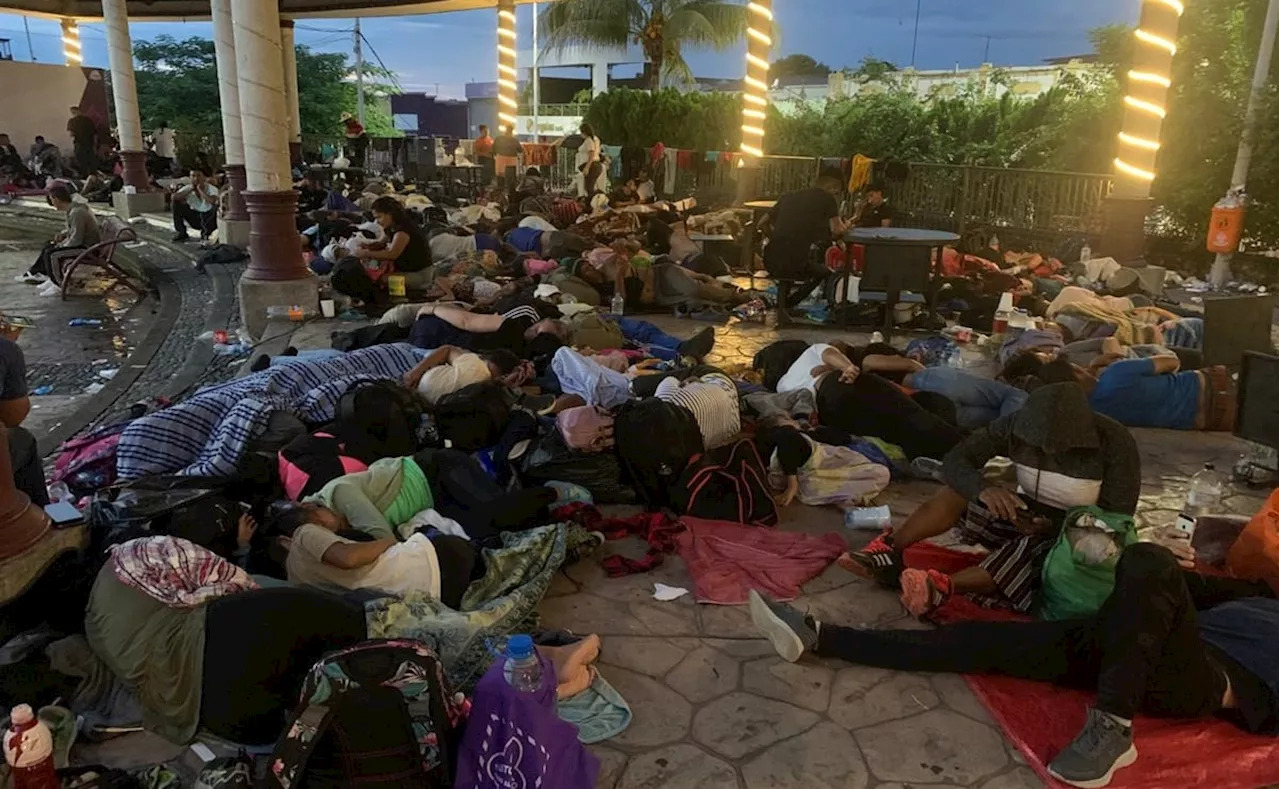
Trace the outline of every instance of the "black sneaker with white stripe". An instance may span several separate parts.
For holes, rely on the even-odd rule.
[[[849,562],[841,562],[842,566],[854,573],[875,581],[883,586],[893,589],[899,588],[899,579],[905,567],[900,552],[893,546],[891,530],[886,530],[861,550],[848,553]]]

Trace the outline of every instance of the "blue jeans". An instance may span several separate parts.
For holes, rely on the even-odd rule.
[[[934,367],[911,373],[905,380],[906,387],[940,394],[952,400],[956,406],[958,427],[969,430],[984,426],[995,419],[1017,411],[1026,401],[1028,393],[1005,383],[984,378],[960,369],[945,367]]]
[[[621,316],[606,315],[605,317],[618,325],[624,337],[628,340],[646,345],[648,353],[657,358],[666,361],[679,359],[679,348],[682,341],[664,332],[652,323],[643,320]]]

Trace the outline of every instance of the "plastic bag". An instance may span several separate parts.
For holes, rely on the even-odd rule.
[[[1107,512],[1091,506],[1072,509],[1068,512],[1058,539],[1046,557],[1043,567],[1039,614],[1040,618],[1057,620],[1088,616],[1097,611],[1113,589],[1116,564],[1124,548],[1138,541],[1136,527],[1131,516]]]

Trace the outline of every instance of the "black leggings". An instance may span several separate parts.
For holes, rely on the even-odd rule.
[[[926,457],[941,459],[964,438],[964,432],[923,407],[891,382],[877,375],[861,373],[852,385],[840,382],[836,373],[830,373],[823,378],[817,389],[816,405],[821,422],[856,436],[872,436],[901,447],[909,458]]]
[[[1090,618],[1060,621],[967,621],[928,631],[854,629],[822,623],[816,653],[865,665],[909,671],[997,674],[1097,690],[1096,707],[1123,718],[1133,718],[1139,711],[1166,717],[1202,717],[1218,713],[1226,687],[1226,671],[1230,671],[1242,709],[1255,699],[1245,698],[1261,686],[1223,654],[1204,644],[1196,627],[1196,612],[1239,597],[1273,596],[1264,584],[1183,572],[1169,551],[1151,543],[1140,543],[1125,550],[1117,564],[1115,588],[1097,614]]]
[[[284,726],[286,713],[296,705],[303,678],[323,653],[355,644],[367,638],[363,607],[328,592],[298,587],[279,587],[257,589],[215,599],[207,605],[200,723],[213,734],[241,744],[258,745],[275,742]]]
[[[433,508],[442,515],[458,522],[474,542],[495,545],[501,532],[525,529],[544,521],[547,507],[555,501],[556,493],[553,489],[539,486],[515,491],[504,491],[480,466],[470,455],[454,449],[425,449],[414,455],[414,459],[428,480],[434,501]]]

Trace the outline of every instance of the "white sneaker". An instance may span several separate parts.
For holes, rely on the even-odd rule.
[[[39,285],[49,280],[48,276],[41,274],[25,272],[14,277],[14,281],[27,284]]]

